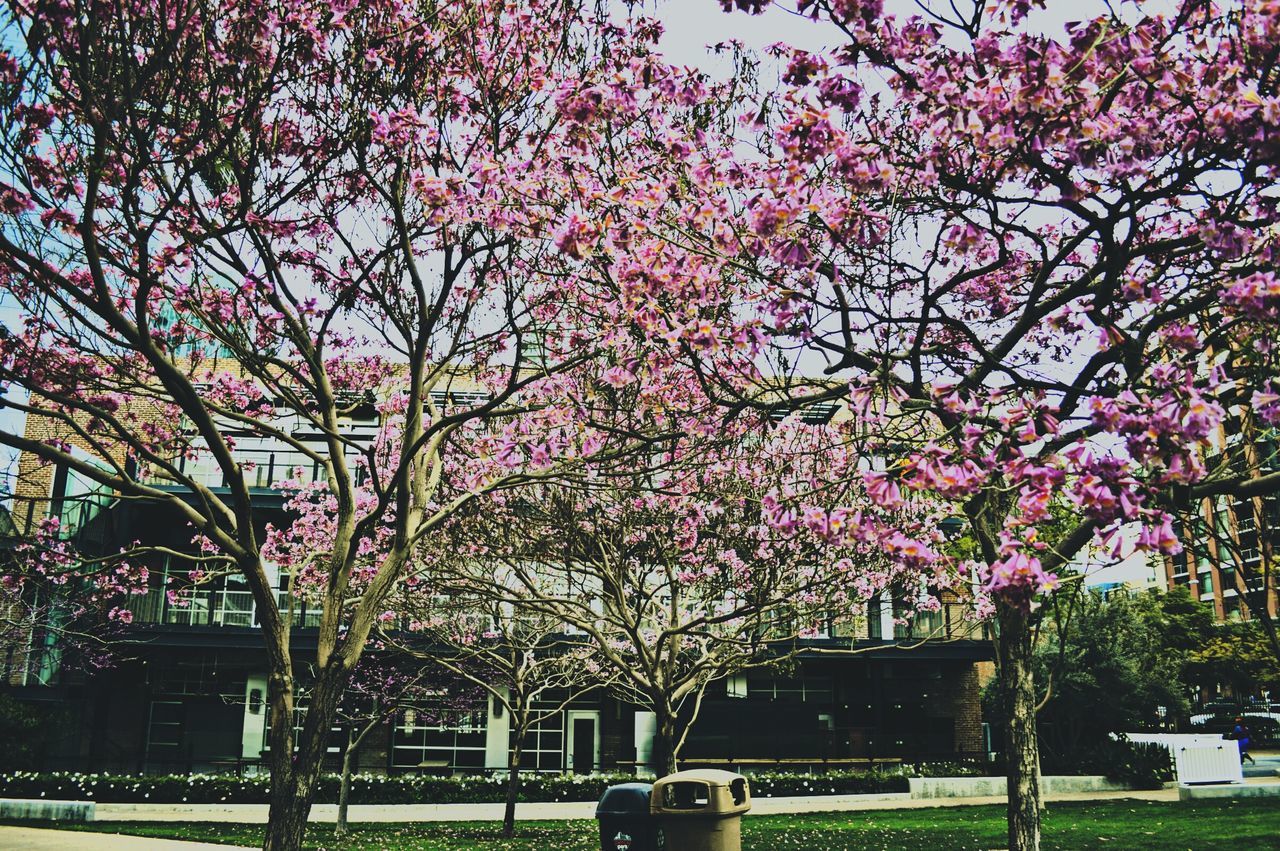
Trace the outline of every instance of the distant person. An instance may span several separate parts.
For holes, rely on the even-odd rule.
[[[1237,743],[1242,763],[1246,760],[1251,764],[1256,764],[1255,761],[1248,752],[1249,745],[1251,737],[1251,733],[1244,721],[1243,717],[1236,717],[1234,727],[1228,738],[1235,740]]]

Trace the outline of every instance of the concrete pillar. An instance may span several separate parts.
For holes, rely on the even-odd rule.
[[[244,697],[244,718],[242,730],[242,745],[241,758],[246,759],[258,759],[265,747],[266,721],[268,712],[267,697],[267,676],[263,674],[255,674],[247,676]]]
[[[653,756],[654,740],[656,733],[656,714],[651,711],[638,711],[634,715],[634,727],[635,757],[637,773],[643,772],[654,773]]]
[[[506,769],[508,764],[508,752],[510,744],[510,718],[503,703],[490,694],[488,701],[488,708],[486,730],[486,749],[485,764],[488,769]]]

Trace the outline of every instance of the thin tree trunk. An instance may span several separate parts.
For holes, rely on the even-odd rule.
[[[519,790],[524,733],[518,730],[513,747],[509,750],[508,761],[508,778],[503,823],[503,837],[509,839],[513,836],[515,823],[515,811]]]
[[[1032,664],[1033,636],[1028,612],[1001,602],[998,613],[1000,632],[998,640],[999,660],[999,686],[1007,721],[1005,734],[1008,800],[1008,835],[1010,851],[1038,851],[1040,838],[1039,754],[1035,718],[1035,699]]]
[[[339,791],[337,816],[335,828],[335,837],[342,838],[348,833],[348,819],[349,799],[352,765],[359,740],[356,736],[355,727],[349,727],[346,747],[344,748]]]

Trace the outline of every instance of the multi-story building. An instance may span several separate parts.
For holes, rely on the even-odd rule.
[[[1186,586],[1194,598],[1211,606],[1218,621],[1236,621],[1256,618],[1264,605],[1271,618],[1280,617],[1280,579],[1276,575],[1275,554],[1280,541],[1280,499],[1272,495],[1264,498],[1231,499],[1226,497],[1203,500],[1195,516],[1182,524],[1183,551],[1166,559],[1164,565],[1165,584],[1169,589]]]
[[[164,577],[186,577],[193,565],[172,554],[152,558],[153,590],[124,601],[133,618],[117,642],[117,664],[103,671],[62,670],[49,648],[32,644],[9,656],[5,677],[12,695],[59,709],[59,733],[44,758],[45,769],[156,773],[256,769],[266,748],[266,664],[252,595],[238,576],[225,576],[174,597],[164,586]],[[691,764],[786,765],[851,765],[873,759],[954,759],[987,751],[980,714],[980,688],[991,657],[990,644],[956,602],[904,624],[887,598],[872,605],[865,618],[832,625],[826,635],[805,639],[802,649],[779,667],[754,670],[712,684],[681,755]],[[20,504],[28,507],[27,526],[47,512],[61,518],[63,531],[87,551],[111,551],[133,540],[179,552],[190,551],[190,531],[173,508],[97,492],[71,472],[24,459]],[[386,730],[367,737],[356,766],[365,771],[474,771],[505,768],[510,740],[509,720],[491,699],[468,709],[406,708]],[[641,766],[652,757],[652,716],[599,689],[582,696],[537,726],[525,744],[526,766],[532,770],[584,772]],[[282,471],[300,468],[305,479],[311,464],[287,448],[242,440],[235,449],[246,468],[259,524],[284,521],[284,494],[273,486]],[[291,642],[300,670],[314,652],[317,614],[301,605]],[[195,462],[185,471],[216,491],[224,485],[220,472]],[[377,422],[358,412],[349,422],[353,433],[372,432]]]

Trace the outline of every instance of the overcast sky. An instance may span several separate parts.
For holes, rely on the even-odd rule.
[[[813,51],[837,46],[840,35],[829,23],[816,22],[796,13],[794,0],[777,0],[763,15],[753,16],[738,12],[727,14],[722,11],[718,0],[649,0],[644,9],[664,23],[665,31],[660,47],[671,61],[700,68],[718,77],[732,70],[726,57],[716,55],[709,47],[728,40],[738,40],[749,49],[761,52],[769,45],[779,42]],[[1133,552],[1136,535],[1132,533],[1124,535],[1120,562],[1116,563],[1097,551],[1088,563],[1076,565],[1086,570],[1089,585],[1111,582],[1145,583],[1152,579],[1154,567],[1145,554]],[[1106,4],[1100,0],[1046,0],[1047,9],[1035,11],[1028,19],[1027,26],[1050,36],[1064,36],[1068,23],[1107,13]],[[885,0],[885,12],[905,17],[921,11],[915,0]],[[761,84],[766,85],[777,78],[778,68],[762,69]],[[1147,9],[1170,8],[1171,3],[1156,0],[1145,4]],[[1121,14],[1135,14],[1135,4],[1125,1]],[[932,0],[938,8],[948,9],[950,0]],[[967,0],[956,0],[956,5],[963,9]]]
[[[714,73],[727,67],[708,55],[707,46],[735,38],[748,47],[759,50],[773,43],[782,42],[809,50],[816,50],[838,44],[838,33],[830,25],[812,21],[796,12],[796,0],[776,0],[761,16],[752,16],[742,12],[724,13],[718,0],[646,0],[643,9],[663,22],[667,30],[660,45],[670,59],[679,63],[698,66]],[[1051,35],[1062,35],[1068,23],[1107,13],[1107,4],[1101,0],[1044,0],[1046,8],[1033,11],[1026,21],[1025,27]],[[884,0],[886,14],[905,17],[921,12],[920,4],[945,11],[950,16],[950,0]],[[1146,11],[1170,11],[1173,6],[1172,0],[1149,0],[1142,5]],[[1136,4],[1131,0],[1119,0],[1111,4],[1127,17],[1136,17]],[[955,0],[955,5],[963,10],[970,8],[971,0]]]

